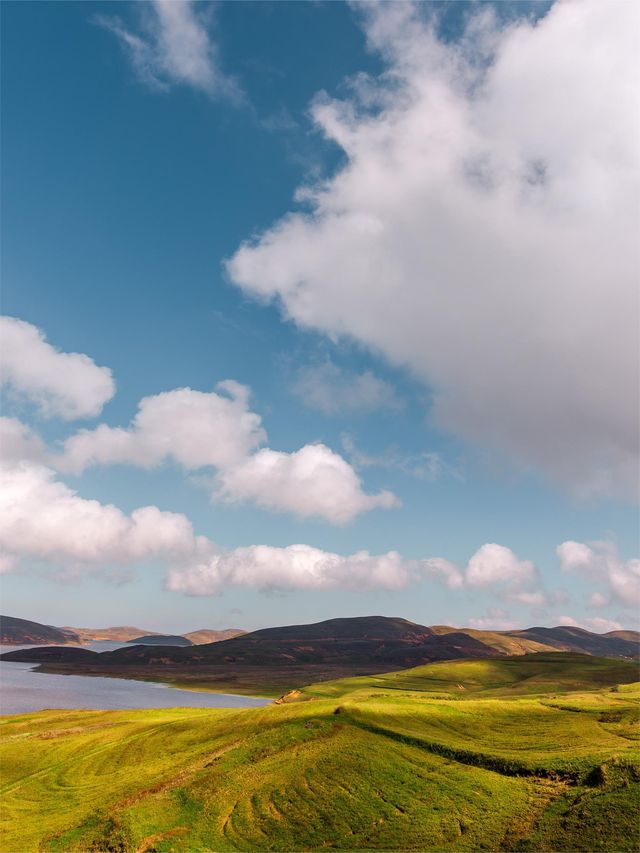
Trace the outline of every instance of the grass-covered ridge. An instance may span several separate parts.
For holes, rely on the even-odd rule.
[[[4,799],[2,853],[38,851],[149,851],[374,850],[612,850],[632,850],[638,847],[637,807],[640,772],[638,717],[640,686],[628,683],[638,675],[633,664],[562,655],[519,658],[519,668],[501,666],[503,660],[447,662],[381,676],[349,679],[305,688],[294,701],[252,710],[181,709],[120,712],[43,712],[1,720],[0,768]]]

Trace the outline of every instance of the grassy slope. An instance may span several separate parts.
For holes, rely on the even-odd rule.
[[[593,687],[605,687],[634,680],[638,674],[637,666],[629,662],[569,653],[544,653],[484,660],[444,661],[392,672],[318,683],[304,688],[303,693],[309,697],[326,697],[337,698],[358,690],[373,691],[406,690],[425,693],[450,693],[461,697],[480,692],[484,696],[507,696],[526,693],[538,694],[558,691],[579,690],[586,685]]]
[[[486,661],[484,675],[478,661],[441,664],[377,678],[367,677],[311,687],[303,694],[311,700],[246,711],[197,709],[115,712],[46,712],[3,719],[0,724],[4,835],[0,849],[5,853],[45,850],[78,851],[315,850],[327,847],[345,850],[632,850],[639,844],[634,808],[638,797],[637,713],[640,689],[636,686],[611,687],[612,678],[627,682],[636,674],[631,664],[607,674],[601,662],[581,659],[548,662],[547,678],[542,681],[541,660],[496,673],[496,661]],[[575,784],[561,777],[569,772],[580,778]],[[444,756],[438,745],[446,745],[453,753]]]

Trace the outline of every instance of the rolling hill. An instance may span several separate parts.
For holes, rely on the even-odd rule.
[[[359,617],[351,619],[336,619],[314,624],[260,630],[227,640],[188,648],[161,646],[135,646],[97,654],[93,660],[93,666],[112,667],[177,664],[189,666],[228,664],[277,667],[295,664],[376,665],[380,670],[394,666],[408,666],[427,661],[495,655],[499,653],[464,633],[455,632],[442,636],[433,633],[430,628],[399,619],[380,617]],[[21,659],[37,660],[38,650],[10,655],[22,654]]]
[[[183,708],[141,711],[49,711],[0,719],[0,773],[4,794],[0,848],[31,853],[113,850],[122,853],[297,850],[378,851],[502,851],[506,853],[573,851],[612,853],[638,849],[637,803],[640,792],[637,703],[640,696],[636,668],[632,663],[564,653],[484,660],[441,662],[416,669],[305,687],[300,701],[247,710]]]
[[[518,631],[508,632],[508,636],[523,638],[544,644],[548,647],[563,651],[571,651],[597,655],[634,656],[638,654],[638,639],[632,640],[620,637],[617,633],[600,635],[578,627],[568,626],[559,626],[554,628],[536,627]]]
[[[276,697],[305,683],[414,667],[436,661],[490,659],[504,656],[554,652],[595,654],[612,658],[637,659],[638,645],[624,638],[596,634],[569,627],[528,629],[518,632],[485,632],[473,630],[459,630],[445,626],[427,627],[399,618],[375,616],[328,620],[312,624],[263,629],[218,642],[195,646],[134,645],[103,653],[89,652],[79,657],[70,649],[26,649],[3,654],[4,659],[40,663],[43,671],[71,674],[101,675],[158,680],[186,687]]]
[[[195,645],[200,645],[232,638],[247,633],[242,629],[232,628],[215,630],[209,629],[202,629],[186,633],[183,636],[191,641]]]
[[[503,654],[523,654],[556,650],[608,656],[632,657],[637,655],[640,642],[640,633],[635,631],[615,631],[604,634],[593,633],[581,628],[570,626],[560,626],[552,628],[538,627],[508,631],[490,631],[465,628],[458,629],[447,626],[435,626],[433,630],[440,634],[460,631],[479,640]]]
[[[104,640],[126,642],[135,637],[143,635],[152,635],[156,632],[149,631],[133,626],[114,626],[116,627],[98,628],[81,628],[69,627],[61,630],[70,630],[79,636],[82,642],[88,642]]]
[[[630,641],[636,643],[640,643],[640,631],[632,630],[614,630],[602,635],[608,637],[613,637]]]
[[[192,641],[181,635],[174,635],[152,634],[150,635],[139,636],[126,641],[131,644],[154,645],[164,645],[184,647],[193,646]]]
[[[19,618],[1,615],[0,620],[0,643],[8,645],[33,645],[54,644],[58,645],[79,644],[82,639],[71,629],[63,629]]]

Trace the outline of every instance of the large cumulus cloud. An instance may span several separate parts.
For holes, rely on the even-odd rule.
[[[432,421],[469,441],[507,454],[519,468],[534,470],[574,494],[629,497],[636,494],[638,439],[638,212],[639,182],[637,37],[640,6],[569,0],[557,3],[537,24],[524,20],[501,29],[486,13],[473,21],[461,42],[443,44],[423,14],[425,7],[402,3],[358,6],[371,47],[382,55],[388,68],[379,78],[358,77],[343,101],[319,95],[311,109],[318,128],[344,151],[345,161],[332,178],[299,193],[306,206],[282,218],[256,240],[242,245],[226,265],[232,280],[248,294],[280,301],[283,312],[301,326],[355,339],[409,369],[433,390]]]

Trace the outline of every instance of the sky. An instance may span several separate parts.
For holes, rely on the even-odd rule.
[[[2,612],[50,624],[82,627],[127,624],[169,632],[235,626],[247,629],[357,615],[403,616],[419,623],[501,629],[566,623],[601,632],[637,626],[640,597],[638,498],[639,151],[637,98],[640,8],[631,2],[481,3],[201,3],[153,2],[2,3],[2,365],[0,561]]]

